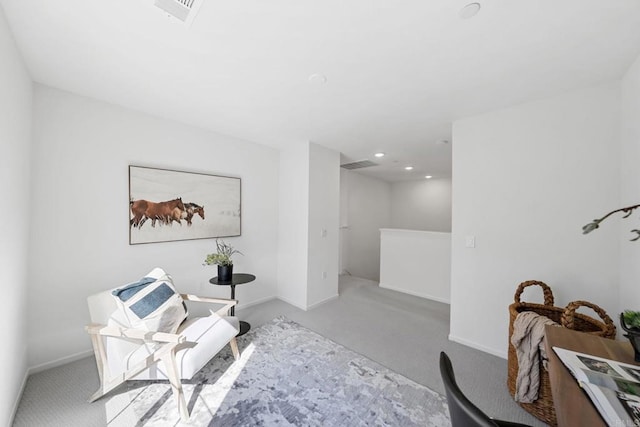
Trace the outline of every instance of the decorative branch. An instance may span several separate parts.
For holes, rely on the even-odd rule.
[[[640,203],[636,205],[627,207],[615,210],[610,212],[601,218],[600,219],[596,219],[592,222],[582,227],[583,234],[587,234],[594,230],[598,228],[600,223],[613,214],[620,212],[624,213],[622,218],[626,218],[630,216],[634,210],[640,207]],[[640,239],[640,230],[634,229],[630,232],[636,233],[636,237],[629,241],[636,241]]]

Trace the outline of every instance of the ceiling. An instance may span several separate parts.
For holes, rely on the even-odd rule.
[[[274,147],[310,141],[342,152],[344,162],[369,159],[381,164],[359,171],[388,181],[451,176],[452,120],[620,78],[640,53],[640,0],[483,0],[480,12],[472,19],[461,19],[458,11],[470,1],[448,0],[232,0],[205,0],[190,28],[154,6],[154,0],[0,0],[30,73],[35,81],[68,91]],[[388,154],[380,160],[372,158],[378,150]],[[410,173],[403,168],[409,164],[415,167]]]

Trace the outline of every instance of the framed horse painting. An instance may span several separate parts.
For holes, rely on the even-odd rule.
[[[131,245],[137,244],[183,240],[238,236],[241,234],[241,178],[129,165],[129,241]]]

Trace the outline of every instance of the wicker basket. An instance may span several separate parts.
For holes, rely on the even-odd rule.
[[[596,305],[585,301],[575,301],[568,304],[566,308],[555,307],[553,294],[549,286],[539,281],[532,280],[521,283],[518,287],[514,296],[514,303],[509,306],[510,319],[509,324],[508,367],[508,378],[507,383],[510,394],[515,396],[516,380],[518,372],[518,363],[516,350],[509,340],[513,333],[514,320],[519,313],[526,311],[531,311],[549,318],[564,327],[606,338],[615,339],[616,329],[612,320],[603,309]],[[524,409],[539,419],[553,426],[557,425],[548,372],[540,365],[540,386],[538,399],[532,403],[517,403]],[[534,285],[540,286],[543,290],[544,304],[521,302],[520,298],[525,288]],[[581,306],[585,306],[594,310],[603,321],[600,321],[580,313],[576,313],[576,309]]]

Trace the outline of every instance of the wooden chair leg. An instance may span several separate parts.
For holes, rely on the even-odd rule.
[[[91,403],[100,398],[125,381],[121,378],[111,378],[108,366],[106,362],[107,359],[103,341],[103,338],[94,334],[91,334],[91,339],[98,372],[100,385],[98,390],[87,400]]]
[[[101,386],[101,388],[92,395],[87,401],[89,403],[91,403],[95,401],[104,395],[105,393]]]
[[[171,351],[166,355],[161,358],[167,371],[167,375],[175,398],[176,398],[178,408],[182,421],[188,422],[190,417],[189,415],[183,390],[175,359],[175,352]]]
[[[93,348],[100,382],[102,386],[106,374],[108,377],[108,368],[105,363],[107,359],[102,338],[92,333],[90,337],[91,339]],[[106,368],[107,372],[104,372]]]
[[[240,356],[239,350],[237,344],[236,337],[234,337],[230,340],[229,344],[231,348],[235,360],[239,360]]]
[[[103,378],[101,381],[100,387],[88,400],[89,403],[93,402],[106,394],[125,382],[126,380],[125,375],[118,375],[113,378],[109,379]]]

